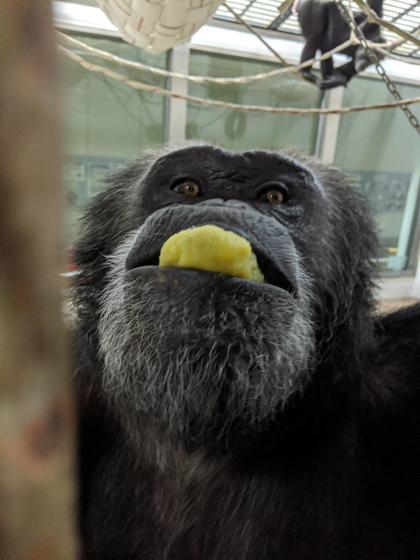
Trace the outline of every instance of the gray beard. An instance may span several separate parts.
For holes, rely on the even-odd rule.
[[[245,431],[263,429],[279,412],[293,394],[302,390],[306,383],[314,344],[308,302],[300,297],[297,305],[281,294],[238,293],[228,298],[221,292],[211,291],[200,309],[190,288],[182,289],[174,302],[156,281],[138,282],[126,280],[124,267],[125,257],[132,238],[113,255],[108,286],[103,294],[99,330],[100,354],[104,364],[102,381],[105,392],[120,402],[137,416],[150,419],[156,426],[176,437],[197,437],[210,434],[217,439],[223,439],[233,426],[240,425]]]

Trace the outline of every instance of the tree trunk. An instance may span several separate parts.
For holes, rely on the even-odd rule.
[[[76,560],[74,510],[75,492],[73,485],[74,413],[66,356],[67,346],[63,330],[59,274],[62,258],[62,195],[60,171],[61,145],[59,130],[59,110],[54,42],[50,1],[41,0],[1,0],[0,15],[0,559],[5,560]]]

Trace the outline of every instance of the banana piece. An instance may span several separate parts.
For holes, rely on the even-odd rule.
[[[179,232],[170,237],[163,245],[160,254],[159,266],[165,267],[189,268],[224,274],[258,282],[264,282],[264,277],[258,265],[256,257],[249,242],[238,234],[214,225],[205,225],[191,228]]]

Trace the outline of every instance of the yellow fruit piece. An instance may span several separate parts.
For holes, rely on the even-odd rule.
[[[215,272],[263,283],[264,277],[259,268],[256,257],[249,242],[238,234],[213,225],[205,225],[184,230],[173,235],[163,244],[160,254],[159,264],[163,267],[189,268]]]

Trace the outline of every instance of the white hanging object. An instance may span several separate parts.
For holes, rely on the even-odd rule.
[[[106,14],[110,20],[119,30],[125,41],[154,53],[160,53],[168,50],[179,44],[187,42],[200,27],[205,24],[224,0],[97,0],[98,5]]]

